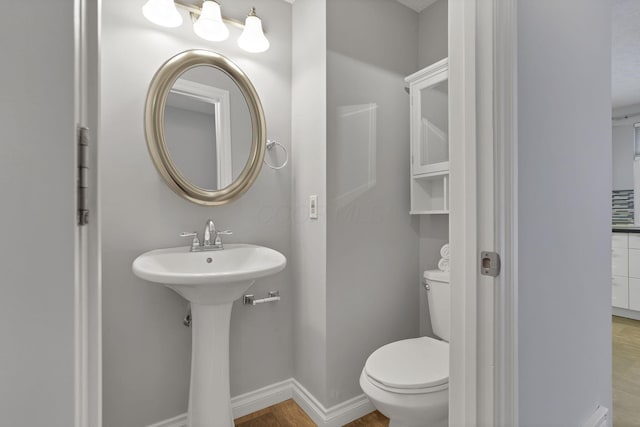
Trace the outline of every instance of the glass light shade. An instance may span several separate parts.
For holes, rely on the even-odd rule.
[[[255,11],[253,11],[247,16],[243,32],[238,40],[239,47],[248,52],[253,53],[260,53],[269,49],[270,44],[263,31],[261,19],[255,15]]]
[[[223,41],[229,37],[229,31],[222,19],[220,5],[214,1],[208,0],[203,2],[202,9],[200,16],[194,25],[194,32],[200,37],[206,40],[213,41]]]
[[[158,25],[166,27],[177,27],[181,25],[183,21],[183,18],[177,9],[173,0],[148,0],[142,8],[143,15],[150,21]]]

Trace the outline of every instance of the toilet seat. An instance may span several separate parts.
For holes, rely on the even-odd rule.
[[[366,362],[364,369],[368,379],[372,384],[382,389],[393,393],[406,394],[418,394],[435,392],[448,388],[449,372],[449,344],[429,337],[422,337],[390,343],[380,348],[370,355]]]

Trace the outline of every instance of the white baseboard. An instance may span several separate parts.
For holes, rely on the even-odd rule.
[[[185,413],[170,419],[165,420],[155,424],[154,424],[147,427],[187,427],[187,414]]]
[[[604,407],[600,406],[597,409],[587,422],[583,424],[583,427],[610,427],[610,419],[608,409]]]
[[[287,380],[267,386],[257,390],[233,397],[231,401],[234,418],[238,418],[252,413],[292,398],[292,387],[293,379],[287,379]]]
[[[616,307],[612,307],[612,314],[616,316],[628,318],[635,320],[640,320],[640,311],[630,310]]]
[[[375,410],[368,398],[363,394],[326,409],[306,388],[293,378],[293,398],[296,402],[318,426],[329,427],[340,427],[365,415]]]
[[[319,427],[340,427],[371,412],[375,409],[364,394],[360,395],[327,409],[305,388],[293,378],[287,380],[267,386],[257,390],[234,397],[231,401],[234,418],[238,418],[279,403],[288,399],[293,398],[296,402]],[[187,413],[147,426],[149,427],[187,427]]]

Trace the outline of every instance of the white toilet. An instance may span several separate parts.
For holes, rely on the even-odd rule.
[[[367,360],[360,377],[360,386],[379,412],[390,418],[390,427],[446,427],[448,423],[449,344],[450,320],[450,300],[449,273],[438,270],[430,270],[423,273],[427,285],[429,310],[433,332],[443,340],[425,337],[403,340],[388,344],[373,352]]]

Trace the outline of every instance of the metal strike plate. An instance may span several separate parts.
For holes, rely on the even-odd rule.
[[[485,276],[497,277],[500,273],[501,268],[501,264],[500,257],[498,253],[494,252],[483,251],[481,254],[480,264],[481,270],[481,274]]]

